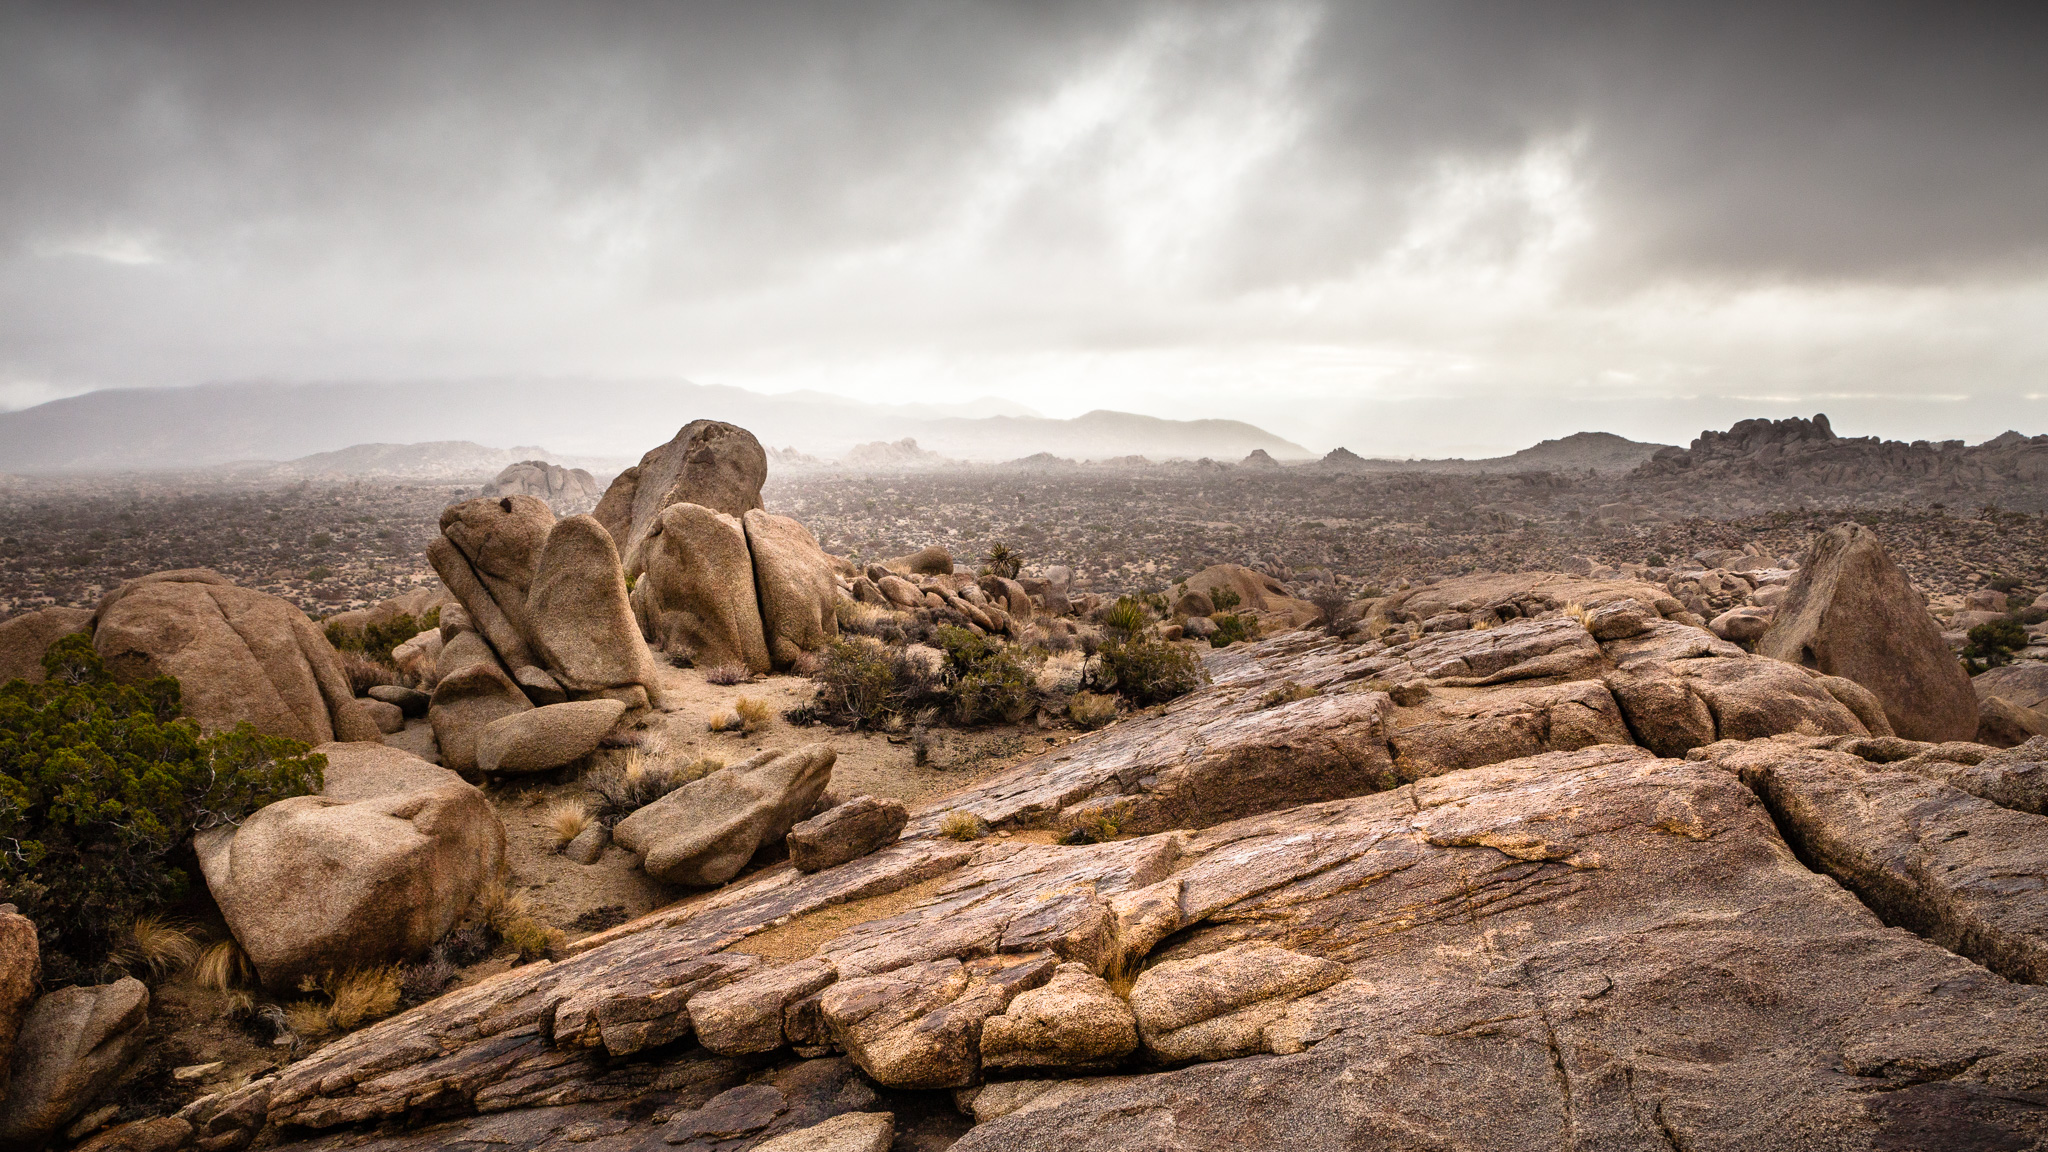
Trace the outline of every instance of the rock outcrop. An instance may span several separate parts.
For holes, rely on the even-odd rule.
[[[780,841],[812,809],[829,784],[835,753],[827,744],[813,744],[796,749],[766,751],[693,781],[640,809],[617,824],[613,835],[619,844],[642,855],[642,868],[668,883],[697,886],[720,885],[737,874],[763,845]]]
[[[527,596],[527,612],[535,652],[564,690],[575,697],[599,696],[619,700],[633,707],[646,707],[656,682],[655,668],[632,611],[620,561],[609,535],[591,516],[573,516],[558,521],[546,537]]]
[[[95,612],[89,609],[53,607],[20,614],[0,623],[0,685],[18,679],[40,684],[45,678],[42,659],[49,646],[62,637],[90,630]]]
[[[1213,602],[1218,590],[1228,590],[1238,596],[1238,610],[1250,611],[1283,627],[1299,627],[1314,622],[1322,614],[1315,606],[1292,596],[1278,579],[1249,567],[1233,564],[1219,564],[1205,568],[1186,579],[1187,592],[1204,594]]]
[[[602,497],[599,486],[590,472],[581,468],[566,468],[543,460],[526,460],[509,465],[481,489],[479,495],[486,498],[514,495],[531,496],[545,501],[558,514],[568,515],[590,511]]]
[[[123,682],[170,674],[181,682],[184,713],[207,731],[228,729],[245,720],[264,733],[317,744],[332,741],[377,741],[381,735],[375,723],[358,704],[331,645],[303,612],[280,597],[236,586],[203,568],[162,572],[127,582],[102,600],[95,614],[94,647],[111,673]]]
[[[23,1020],[35,1000],[41,974],[39,941],[35,925],[9,904],[0,904],[0,1101],[5,1099],[16,1038]]]
[[[795,520],[753,509],[742,518],[747,547],[752,559],[754,584],[769,658],[776,669],[788,669],[802,654],[822,649],[839,635],[835,605],[838,598],[832,565],[812,534]]]
[[[736,517],[694,504],[680,503],[666,507],[643,540],[644,569],[633,591],[633,606],[650,641],[663,651],[688,657],[698,667],[738,666],[759,674],[772,669],[754,581],[754,569],[744,528]]]
[[[1903,738],[1926,741],[1969,740],[1977,729],[1977,703],[1968,678],[1946,645],[1922,598],[1889,559],[1875,534],[1861,525],[1847,522],[1820,536],[1807,554],[1774,622],[1757,642],[1757,652],[1860,683],[1878,698],[1894,731]]]
[[[873,852],[894,842],[908,820],[908,809],[899,801],[859,795],[790,828],[786,838],[791,865],[799,871],[812,872],[839,865]]]
[[[77,986],[58,989],[39,998],[23,1020],[15,1044],[11,1077],[0,1103],[0,1148],[30,1150],[42,1147],[113,1083],[141,1050],[150,997],[147,988],[133,977],[97,987]]]
[[[193,842],[207,884],[230,929],[268,989],[295,992],[301,979],[404,960],[421,953],[453,928],[504,869],[505,830],[484,795],[453,772],[383,746],[331,744],[319,748],[329,759],[322,793],[267,804],[240,824],[200,833]]]
[[[485,773],[525,773],[546,771],[569,765],[591,754],[624,716],[627,706],[618,700],[600,699],[566,702],[514,713],[488,723],[476,738],[475,760],[478,770]]]
[[[684,426],[671,441],[647,452],[639,463],[616,476],[593,513],[614,539],[629,576],[637,577],[642,567],[641,544],[664,509],[679,503],[695,504],[735,518],[762,506],[761,489],[767,474],[767,456],[758,441],[747,430],[716,420],[696,420]]]

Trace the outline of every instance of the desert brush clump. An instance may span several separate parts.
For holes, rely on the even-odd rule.
[[[592,823],[591,813],[583,803],[576,801],[564,801],[552,806],[547,815],[546,822],[554,836],[557,850],[568,845]]]
[[[45,683],[12,682],[0,688],[0,890],[38,925],[45,985],[53,987],[114,977],[123,969],[113,954],[138,916],[174,905],[194,882],[175,854],[197,833],[237,821],[271,801],[320,791],[326,759],[301,742],[263,735],[247,724],[209,736],[181,715],[181,693],[177,680],[163,675],[132,685],[117,684],[104,667],[85,634],[61,638],[44,654]]]
[[[1000,721],[1015,722],[1030,714],[1037,702],[1033,673],[1018,656],[1018,650],[964,628],[945,627],[938,630],[937,642],[946,656],[953,710],[959,722],[967,725]]]
[[[200,988],[223,993],[255,985],[257,977],[253,966],[240,946],[232,940],[225,940],[206,946],[198,955],[190,969],[194,981]]]
[[[750,682],[752,673],[743,665],[734,663],[726,663],[705,670],[704,677],[707,683],[722,686],[729,686]]]
[[[1268,708],[1320,696],[1321,690],[1291,680],[1287,680],[1267,691],[1261,698],[1262,706]]]
[[[400,973],[396,966],[380,966],[327,974],[319,978],[307,977],[300,983],[300,991],[311,995],[286,1007],[286,1017],[292,1032],[303,1038],[314,1039],[333,1033],[344,1033],[392,1014],[400,1005],[403,995]]]
[[[743,732],[750,734],[758,731],[771,723],[774,717],[773,706],[766,700],[753,697],[741,696],[734,702],[733,711],[740,721],[740,727]]]
[[[938,830],[940,836],[957,841],[972,841],[981,839],[989,833],[986,823],[980,816],[965,810],[952,810],[941,819]]]
[[[1127,640],[1112,639],[1102,645],[1088,679],[1089,685],[1097,691],[1112,692],[1139,705],[1163,703],[1192,691],[1204,681],[1205,674],[1198,659],[1180,646],[1137,636]]]
[[[1227,587],[1221,587],[1210,590],[1209,594],[1211,602],[1218,612],[1225,612],[1240,605],[1242,601],[1241,595],[1236,591]]]
[[[1099,728],[1114,720],[1118,710],[1117,698],[1113,695],[1082,691],[1076,693],[1070,700],[1068,706],[1068,717],[1077,726],[1087,730]]]
[[[835,641],[826,651],[822,664],[813,678],[818,690],[812,713],[817,717],[856,728],[881,729],[922,707],[944,702],[943,674],[903,648],[893,648],[867,636]]]
[[[135,917],[118,939],[109,957],[114,963],[148,979],[159,979],[191,967],[201,954],[201,947],[189,925],[168,919],[155,913],[145,913]]]
[[[2019,621],[2010,618],[1973,626],[1967,633],[1967,642],[1959,654],[1968,675],[1975,676],[1991,668],[2009,664],[2015,659],[2015,653],[2029,644],[2030,640],[2025,628]]]
[[[1057,838],[1057,842],[1066,845],[1075,845],[1110,842],[1118,837],[1130,821],[1131,815],[1129,805],[1121,802],[1105,808],[1089,811],[1075,817],[1064,832]]]
[[[1248,614],[1220,612],[1210,618],[1218,626],[1208,639],[1213,648],[1222,648],[1234,643],[1256,639],[1260,633],[1257,620]]]

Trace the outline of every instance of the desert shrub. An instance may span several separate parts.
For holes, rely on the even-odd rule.
[[[964,628],[945,627],[938,630],[936,641],[947,658],[947,671],[952,684],[948,694],[959,722],[966,724],[1019,720],[1036,705],[1034,675],[1013,648]]]
[[[2005,619],[1971,627],[1967,634],[1968,642],[1962,650],[1961,658],[1966,671],[1973,676],[1989,669],[2011,663],[2015,652],[2027,646],[2029,639],[2025,629],[2017,620]]]
[[[523,963],[540,959],[566,942],[566,934],[539,921],[533,914],[524,894],[509,893],[501,884],[493,883],[479,898],[476,918],[499,941],[513,949]]]
[[[939,827],[939,836],[958,841],[973,841],[984,837],[988,831],[986,823],[979,815],[963,810],[953,810],[941,819]]]
[[[421,632],[439,626],[440,609],[436,607],[419,618],[402,613],[385,622],[373,623],[360,630],[348,629],[330,621],[325,628],[327,639],[340,652],[357,652],[379,663],[391,664],[392,650]]]
[[[722,686],[735,685],[750,682],[752,673],[744,666],[737,664],[722,664],[706,670],[704,677],[707,683]]]
[[[358,696],[366,695],[370,687],[399,683],[400,676],[395,666],[380,662],[359,651],[345,650],[338,653],[340,667],[351,686],[352,692]]]
[[[2018,621],[2023,625],[2036,625],[2048,620],[2048,607],[2036,607],[2031,605],[2021,608],[2016,614]]]
[[[900,649],[892,649],[870,639],[836,641],[826,652],[814,679],[819,689],[812,711],[821,718],[855,727],[881,728],[918,708],[943,701],[943,685],[920,660]]]
[[[2011,593],[2019,587],[2021,583],[2017,578],[2007,575],[1999,575],[1988,582],[1987,586],[1992,590],[2002,593]]]
[[[591,823],[591,814],[583,803],[572,801],[564,801],[551,808],[547,817],[547,823],[554,835],[557,849],[566,846],[585,830]]]
[[[1211,646],[1217,648],[1225,647],[1232,643],[1256,639],[1259,633],[1256,619],[1248,615],[1232,613],[1219,613],[1211,618],[1217,625],[1217,630],[1208,637]]]
[[[1164,593],[1159,591],[1146,591],[1140,593],[1138,598],[1150,612],[1163,619],[1170,610],[1170,603]]]
[[[1127,804],[1119,803],[1104,809],[1094,810],[1077,818],[1058,839],[1060,844],[1073,845],[1110,842],[1117,837],[1130,820],[1130,812]]]
[[[1116,696],[1083,691],[1075,694],[1068,704],[1068,716],[1080,728],[1091,730],[1102,727],[1115,719],[1117,712]]]
[[[1128,638],[1142,632],[1150,622],[1151,618],[1142,602],[1135,598],[1127,596],[1120,598],[1102,612],[1101,623],[1114,635]]]
[[[746,733],[754,733],[771,722],[774,717],[773,707],[767,700],[742,696],[735,701],[734,712],[741,722],[740,727]]]
[[[1322,695],[1319,690],[1291,680],[1287,680],[1266,692],[1262,697],[1262,707],[1273,707]]]
[[[1112,691],[1138,704],[1160,703],[1186,694],[1202,682],[1203,674],[1199,661],[1185,649],[1170,644],[1140,639],[1110,640],[1102,645],[1096,666],[1091,676],[1094,686],[1103,691]]]
[[[1002,543],[998,542],[992,545],[985,557],[985,573],[995,576],[1015,580],[1021,571],[1023,563],[1022,557]]]
[[[394,965],[329,974],[317,980],[309,977],[301,983],[300,990],[318,997],[295,1002],[286,1009],[286,1017],[292,1031],[302,1037],[311,1039],[337,1032],[346,1032],[391,1014],[398,1008],[404,994],[399,971]]]
[[[181,719],[181,692],[174,677],[157,677],[132,686],[116,684],[83,634],[56,641],[44,656],[45,684],[14,681],[0,688],[0,889],[39,925],[46,985],[55,986],[96,978],[138,915],[173,904],[190,888],[191,876],[171,855],[195,833],[239,820],[271,801],[320,790],[326,758],[297,741],[261,735],[246,722],[233,731],[204,737],[190,720]]]
[[[1307,599],[1321,614],[1320,622],[1326,631],[1334,634],[1341,629],[1350,606],[1350,600],[1339,587],[1332,583],[1318,583],[1310,591]]]
[[[1210,600],[1218,612],[1222,612],[1238,606],[1242,601],[1240,594],[1234,590],[1226,587],[1220,587],[1209,591]]]

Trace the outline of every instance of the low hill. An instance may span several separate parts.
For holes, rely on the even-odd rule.
[[[1545,441],[1507,456],[1481,459],[1393,460],[1363,458],[1341,447],[1326,455],[1317,466],[1332,471],[1518,472],[1533,471],[1593,471],[1605,473],[1628,472],[1671,446],[1635,441],[1607,432],[1583,432]]]

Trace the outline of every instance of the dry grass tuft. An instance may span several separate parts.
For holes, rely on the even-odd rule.
[[[769,701],[758,698],[741,696],[734,704],[735,714],[740,718],[743,731],[751,734],[768,725],[774,717],[774,710]]]
[[[556,846],[558,850],[571,842],[590,825],[592,817],[587,808],[579,801],[563,801],[552,807],[547,815],[547,821],[556,838]]]
[[[1483,619],[1473,621],[1469,630],[1478,631],[1492,630],[1495,626],[1493,622]]]
[[[331,972],[319,979],[308,978],[301,983],[300,989],[326,999],[311,998],[294,1002],[285,1009],[287,1023],[292,1032],[309,1039],[337,1032],[348,1032],[362,1025],[388,1016],[398,1009],[402,996],[400,975],[396,966],[381,966],[336,974]]]
[[[744,720],[735,712],[719,712],[713,714],[708,721],[708,729],[714,733],[722,733],[730,731],[740,731],[744,729]]]
[[[493,883],[482,898],[483,912],[490,926],[505,943],[517,951],[522,961],[538,960],[566,943],[566,934],[541,922],[533,915],[524,895],[508,893],[501,883]]]
[[[939,834],[946,838],[958,841],[974,841],[986,836],[988,831],[986,823],[979,815],[963,810],[954,810],[942,818],[939,827]]]
[[[122,967],[146,971],[152,979],[159,979],[188,967],[198,960],[201,950],[200,945],[186,925],[150,913],[134,918],[113,955]]]
[[[709,755],[697,759],[676,772],[677,786],[699,780],[723,769],[726,765],[724,760]]]
[[[1099,728],[1114,720],[1118,710],[1117,698],[1111,694],[1101,694],[1083,691],[1073,695],[1068,707],[1069,718],[1078,726],[1087,730]]]
[[[1564,616],[1575,620],[1585,627],[1589,628],[1593,612],[1578,602],[1571,602],[1566,605],[1562,611]]]
[[[1272,707],[1320,696],[1320,690],[1289,679],[1267,691],[1262,698],[1262,707]]]
[[[355,695],[360,696],[366,694],[369,688],[380,685],[397,685],[401,678],[397,669],[358,650],[342,650],[337,653],[341,669],[349,681]]]
[[[255,984],[256,976],[253,966],[237,943],[230,940],[210,945],[200,952],[192,967],[195,982],[202,988],[220,992],[227,992]]]
[[[751,679],[751,671],[744,666],[737,664],[722,664],[706,670],[703,676],[707,682],[714,685],[727,686],[748,683]]]

